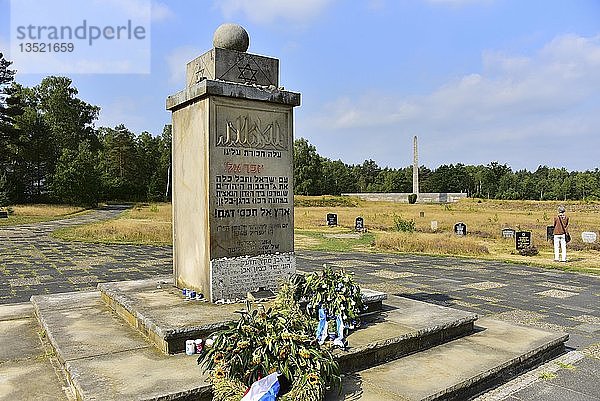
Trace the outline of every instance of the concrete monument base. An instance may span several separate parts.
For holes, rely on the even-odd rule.
[[[213,396],[205,375],[196,364],[196,357],[183,354],[169,355],[160,351],[148,328],[164,334],[171,330],[172,336],[193,337],[199,333],[188,331],[192,327],[201,328],[206,335],[234,318],[233,310],[242,308],[240,304],[220,305],[183,300],[175,290],[161,278],[153,280],[105,284],[102,291],[71,293],[32,297],[32,302],[40,325],[53,350],[44,352],[57,360],[78,400],[210,400]],[[563,352],[567,335],[486,319],[478,320],[475,314],[390,295],[383,303],[382,312],[365,319],[365,325],[350,334],[348,351],[336,350],[335,354],[345,375],[342,394],[329,393],[327,400],[374,400],[387,399],[391,401],[465,399]],[[32,381],[22,371],[6,370],[8,363],[0,371],[15,389]],[[0,307],[0,342],[10,345],[14,330],[2,330],[3,326],[12,327],[21,319],[15,315],[5,322]],[[122,310],[115,314],[118,308],[136,310],[136,316]],[[44,399],[69,399],[63,397],[46,394]],[[31,324],[23,326],[29,331],[40,330]],[[138,331],[134,328],[139,322],[143,322]],[[175,327],[183,322],[189,327]],[[0,385],[0,400],[3,389]]]

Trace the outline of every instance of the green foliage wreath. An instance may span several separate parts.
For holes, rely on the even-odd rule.
[[[333,308],[348,317],[356,318],[361,307],[360,289],[352,280],[350,276],[344,273],[339,274],[325,268],[323,274],[310,275],[303,279],[297,278],[287,282],[282,286],[271,308],[266,309],[261,305],[254,307],[247,301],[245,310],[239,311],[241,318],[237,323],[233,323],[227,328],[215,334],[213,346],[204,350],[197,362],[209,370],[214,392],[214,401],[239,401],[250,385],[260,378],[274,372],[280,372],[291,385],[291,390],[277,398],[283,401],[315,401],[322,400],[326,389],[331,386],[338,387],[342,385],[338,364],[335,360],[329,346],[319,346],[315,339],[316,321],[301,310],[298,301],[300,297],[310,297],[310,305],[319,305],[312,298],[321,300],[328,299]]]

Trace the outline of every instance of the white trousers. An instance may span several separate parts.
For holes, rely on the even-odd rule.
[[[566,244],[565,235],[563,234],[561,235],[555,235],[553,236],[554,248],[554,260],[558,262],[559,258],[559,247],[562,252],[562,259],[560,259],[560,260],[565,261],[567,260],[566,255]]]

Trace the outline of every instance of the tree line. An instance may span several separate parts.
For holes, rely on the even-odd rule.
[[[472,165],[456,164],[442,165],[433,170],[419,165],[419,190],[424,193],[449,192],[465,193],[470,197],[497,199],[530,200],[600,200],[600,171],[597,167],[592,171],[579,172],[545,166],[540,166],[533,172],[525,170],[513,171],[509,166],[494,161],[486,165]],[[302,195],[338,195],[342,193],[376,192],[389,193],[393,192],[412,193],[412,166],[400,168],[379,167],[374,160],[365,160],[362,164],[352,165],[320,156],[315,147],[301,137],[294,142],[294,167],[295,193]]]
[[[56,202],[92,206],[101,201],[147,201],[168,200],[170,195],[168,190],[171,152],[171,126],[167,124],[159,136],[145,132],[135,134],[122,124],[115,127],[94,127],[100,108],[77,98],[78,92],[69,78],[52,76],[44,78],[39,85],[29,88],[15,82],[11,64],[0,52],[0,205],[24,203]],[[419,192],[464,192],[470,197],[504,199],[557,200],[600,199],[600,171],[570,172],[563,168],[540,166],[533,172],[523,170],[513,171],[508,165],[492,162],[487,165],[474,166],[459,164],[442,165],[432,170],[424,166],[419,167]],[[302,137],[294,142],[294,172],[295,194],[316,195],[367,192],[412,192],[412,166],[400,168],[379,167],[371,158],[355,166],[320,156],[315,147]]]
[[[14,81],[15,71],[10,69],[11,64],[0,52],[0,205],[23,203],[58,202],[80,205],[93,206],[102,200],[138,201],[155,200],[165,200],[171,149],[171,131],[168,125],[158,137],[146,132],[136,135],[123,125],[95,128],[94,124],[101,109],[78,98],[78,92],[69,78],[53,76],[44,78],[38,86],[26,87]]]

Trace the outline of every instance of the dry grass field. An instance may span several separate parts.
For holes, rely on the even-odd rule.
[[[16,205],[9,207],[12,211],[8,219],[0,219],[0,226],[24,224],[43,221],[54,220],[58,218],[64,217],[85,211],[85,209],[80,207],[65,205],[35,204],[30,205]]]
[[[568,246],[569,263],[554,263],[552,244],[546,241],[546,226],[551,224],[559,202],[507,201],[469,199],[453,204],[418,204],[412,205],[387,202],[368,202],[350,198],[322,197],[296,197],[295,218],[295,244],[297,249],[308,249],[337,251],[387,252],[423,253],[433,255],[449,255],[506,261],[600,274],[600,243],[586,244],[581,239],[581,231],[593,231],[597,233],[600,228],[600,202],[564,202],[571,219],[570,230],[574,240]],[[171,244],[171,204],[138,205],[115,220],[60,230],[55,235],[64,239],[103,242]],[[514,239],[502,239],[501,230],[506,227],[532,232],[532,243],[540,252],[535,256],[521,256],[515,250]],[[359,216],[363,217],[368,232],[355,239],[346,235],[353,232],[355,219]],[[414,221],[415,232],[399,232],[396,228],[397,220]],[[469,234],[465,237],[454,236],[453,227],[456,222],[465,222]],[[326,213],[338,214],[338,227],[328,227],[326,223]],[[431,229],[431,221],[437,221],[437,231]]]
[[[322,233],[347,232],[353,230],[355,218],[361,215],[367,228],[374,237],[372,250],[443,255],[456,255],[556,267],[563,269],[584,271],[600,274],[600,244],[585,244],[581,238],[581,231],[600,231],[600,202],[560,202],[510,201],[467,199],[451,204],[405,204],[386,202],[370,202],[355,200],[355,206],[295,207],[295,229]],[[567,253],[570,261],[566,263],[553,263],[553,250],[551,242],[546,241],[546,226],[551,224],[559,204],[564,204],[571,219],[569,230],[574,240],[569,244]],[[506,227],[532,232],[532,244],[540,251],[538,256],[522,256],[516,253],[514,239],[502,239],[501,230]],[[411,233],[399,232],[395,229],[395,222],[397,218],[414,222],[415,231]],[[466,223],[468,234],[465,238],[453,235],[453,226],[458,222]],[[326,227],[326,213],[337,213],[339,226],[335,228]],[[315,236],[308,237],[306,247],[316,249]],[[301,245],[304,240],[303,235],[296,233],[296,243]],[[431,229],[431,221],[437,221],[437,231]]]
[[[67,240],[108,243],[153,244],[159,245],[172,243],[171,203],[159,203],[157,204],[139,204],[121,214],[119,218],[97,223],[59,229],[52,234],[56,237]]]

